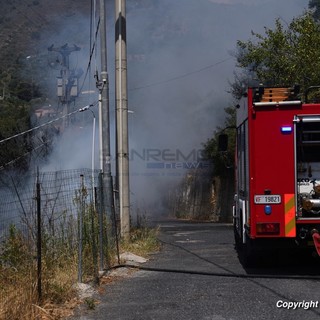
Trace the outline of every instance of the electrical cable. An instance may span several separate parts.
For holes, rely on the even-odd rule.
[[[57,118],[43,124],[20,133],[2,140],[1,139],[0,144],[4,142],[6,142],[10,140],[31,132],[51,124],[64,118],[72,115],[76,113],[85,111],[92,107],[93,107],[98,104],[98,101],[93,104],[88,105],[84,107],[74,111],[59,118]],[[27,152],[16,158],[0,166],[0,171],[4,170],[7,167],[15,163],[21,159],[29,155],[33,152],[43,147],[47,147],[47,143],[44,143],[40,145]]]
[[[15,138],[19,137],[43,127],[47,126],[58,121],[62,119],[70,116],[79,112],[82,112],[89,109],[90,108],[95,106],[100,102],[96,101],[95,103],[88,105],[82,108],[76,110],[60,117],[49,121],[45,123],[32,128],[25,131],[9,137],[4,139],[0,141],[0,145],[1,144]]]
[[[48,144],[44,143],[40,145],[27,152],[20,156],[4,164],[0,167],[0,171],[3,170],[10,165],[11,165],[23,158],[29,155],[33,152],[47,145]]]
[[[28,10],[33,12],[35,15],[33,16],[37,16],[38,20],[43,21],[41,22],[47,25],[48,25],[48,21],[43,17],[43,15],[38,12],[24,0],[19,0],[25,4],[25,9],[23,10]],[[55,29],[55,33],[59,33],[56,31]],[[53,28],[52,29],[53,31]]]
[[[92,48],[90,48],[90,55],[88,64],[84,78],[84,79],[81,86],[79,91],[81,92],[84,86],[84,84],[89,73],[91,66],[92,58],[95,51],[96,44],[97,40],[98,33],[100,26],[100,18],[98,21],[96,30],[95,35],[95,40],[92,45]],[[91,38],[91,33],[90,36]]]
[[[132,89],[128,89],[128,91],[133,91],[147,88],[164,84],[181,79],[189,76],[212,68],[216,66],[232,59],[233,59],[231,56],[230,58],[224,59],[215,63],[196,70],[177,76],[170,78],[166,80],[161,81],[148,84],[143,86],[131,88]]]
[[[14,7],[17,13],[19,14],[26,20],[31,24],[35,26],[38,29],[42,27],[42,26],[43,25],[34,19],[32,19],[18,8],[22,8],[22,6],[18,5],[17,5]],[[16,22],[17,27],[18,25],[21,30],[22,26],[22,25],[17,23]],[[17,31],[14,27],[13,30],[14,32]],[[17,21],[21,22],[20,18],[19,20],[18,18]]]
[[[93,24],[93,18],[95,13],[94,10],[94,0],[91,0],[90,5],[91,3],[90,10],[90,27],[89,25],[90,33],[89,50],[89,61],[85,78],[87,77],[87,73],[88,71],[91,75],[91,60],[93,47],[92,42]],[[89,93],[91,90],[91,77],[89,77],[89,82],[88,87]],[[82,91],[81,89],[80,93]],[[82,86],[81,87],[82,89]]]

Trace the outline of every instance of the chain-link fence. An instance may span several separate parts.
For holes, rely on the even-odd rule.
[[[77,282],[93,281],[98,279],[98,272],[108,267],[110,261],[111,243],[115,243],[115,239],[110,236],[117,233],[111,231],[111,219],[104,210],[102,180],[99,170],[82,169],[52,172],[37,172],[31,175],[19,177],[8,174],[1,177],[0,186],[1,199],[0,208],[0,319],[18,319],[14,316],[22,313],[18,310],[26,305],[38,305],[39,300],[44,301],[49,296],[58,299],[65,299],[72,285]],[[31,319],[35,315],[27,314],[25,319]]]

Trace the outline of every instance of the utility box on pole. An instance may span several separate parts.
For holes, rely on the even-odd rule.
[[[79,46],[74,45],[70,48],[67,43],[63,46],[55,48],[53,45],[48,48],[48,51],[58,52],[62,58],[60,62],[61,66],[60,75],[57,79],[57,95],[60,101],[63,106],[63,115],[66,115],[70,113],[70,104],[78,95],[78,78],[82,75],[78,74],[78,76],[74,71],[70,71],[69,62],[69,57],[72,52],[81,50]],[[64,129],[68,126],[68,122],[67,118],[64,118],[63,129]]]

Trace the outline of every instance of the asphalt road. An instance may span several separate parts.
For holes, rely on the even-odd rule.
[[[118,269],[125,275],[117,280],[105,285],[104,290],[97,298],[100,302],[93,311],[83,308],[79,315],[73,319],[88,320],[152,320],[252,320],[274,319],[289,320],[293,319],[310,320],[320,319],[320,265],[319,260],[306,256],[283,253],[279,256],[265,256],[260,266],[254,269],[244,269],[239,260],[238,254],[234,247],[232,226],[224,224],[179,222],[180,221],[164,221],[159,223],[161,228],[161,232],[159,237],[163,244],[163,249],[142,266],[145,269],[134,271],[126,268]]]

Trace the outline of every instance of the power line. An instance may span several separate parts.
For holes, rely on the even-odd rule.
[[[82,91],[83,87],[89,72],[91,67],[92,58],[95,50],[97,38],[100,24],[100,18],[98,21],[96,30],[95,35],[95,39],[94,43],[93,43],[91,48],[89,60],[84,79],[80,88],[80,92]],[[91,41],[91,34],[90,36],[90,43]]]
[[[40,145],[27,152],[20,156],[4,164],[0,167],[0,171],[5,169],[7,166],[11,165],[20,160],[29,155],[33,152],[47,145],[45,144],[47,143],[44,143]]]
[[[0,141],[0,144],[11,140],[15,138],[19,137],[36,130],[46,126],[51,125],[51,124],[61,120],[62,119],[70,116],[79,112],[81,112],[97,105],[98,103],[98,101],[95,102],[95,103],[88,105],[82,108],[76,110],[60,117],[52,120],[45,123],[32,128],[25,131],[9,137],[4,139]]]
[[[231,57],[226,59],[225,59],[199,69],[171,78],[161,81],[148,84],[143,86],[137,87],[132,88],[127,91],[133,91],[147,88],[164,84],[181,79],[192,75],[212,68],[217,66],[218,65],[230,60],[234,58]]]

